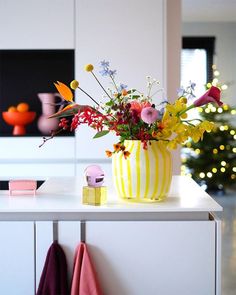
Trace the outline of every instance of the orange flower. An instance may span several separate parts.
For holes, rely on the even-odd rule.
[[[123,154],[126,160],[127,158],[128,157],[130,156],[130,152],[128,151],[124,151]]]
[[[125,146],[123,144],[121,147],[120,145],[120,150],[123,151],[125,151]]]
[[[121,147],[121,145],[122,144],[118,143],[113,145],[114,149],[116,152],[120,151]]]
[[[108,150],[104,151],[106,152],[107,157],[111,157],[112,156],[112,152]]]
[[[121,93],[122,93],[122,96],[126,96],[128,93],[126,89],[123,89]]]
[[[64,83],[57,81],[57,83],[54,83],[55,86],[60,94],[63,98],[65,100],[71,102],[73,102],[73,94],[69,87],[64,84]]]

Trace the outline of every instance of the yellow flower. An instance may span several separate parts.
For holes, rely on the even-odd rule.
[[[205,121],[201,123],[200,124],[200,128],[202,128],[208,132],[211,132],[215,126],[215,124],[213,122]]]
[[[187,104],[187,98],[186,97],[182,97],[179,99],[181,103]]]
[[[172,149],[176,149],[177,147],[177,142],[174,140],[170,141],[169,141],[167,145],[167,148]]]
[[[72,80],[74,81],[71,81],[70,85],[71,89],[75,90],[76,89],[79,87],[79,82],[76,80]]]
[[[180,112],[184,111],[187,107],[185,103],[184,103],[180,100],[176,100],[174,104],[169,104],[166,106],[166,110],[173,115],[177,115]]]
[[[93,71],[94,67],[92,64],[87,64],[87,66],[86,64],[84,68],[85,70],[85,71],[89,72]]]

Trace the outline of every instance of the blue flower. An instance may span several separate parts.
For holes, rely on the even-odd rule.
[[[104,60],[100,62],[100,66],[104,68],[109,68],[109,62]]]
[[[177,89],[177,93],[179,97],[183,96],[185,92],[185,89],[182,87]]]
[[[196,83],[190,81],[190,87],[193,91],[195,89],[196,85]]]
[[[117,71],[115,70],[109,70],[109,75],[113,77],[115,76]]]
[[[109,76],[109,69],[107,68],[105,68],[102,70],[98,72],[103,76]]]
[[[128,87],[129,86],[121,83],[120,84],[118,88],[119,92],[120,92]]]

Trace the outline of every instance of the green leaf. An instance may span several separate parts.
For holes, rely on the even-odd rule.
[[[127,93],[130,94],[136,92],[136,89],[131,89],[133,90],[128,90]]]
[[[96,135],[92,138],[97,138],[107,135],[109,132],[109,130],[104,130],[102,131],[101,131],[95,134]]]

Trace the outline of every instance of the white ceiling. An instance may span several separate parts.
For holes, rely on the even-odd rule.
[[[182,20],[186,22],[236,22],[236,0],[182,0]]]

